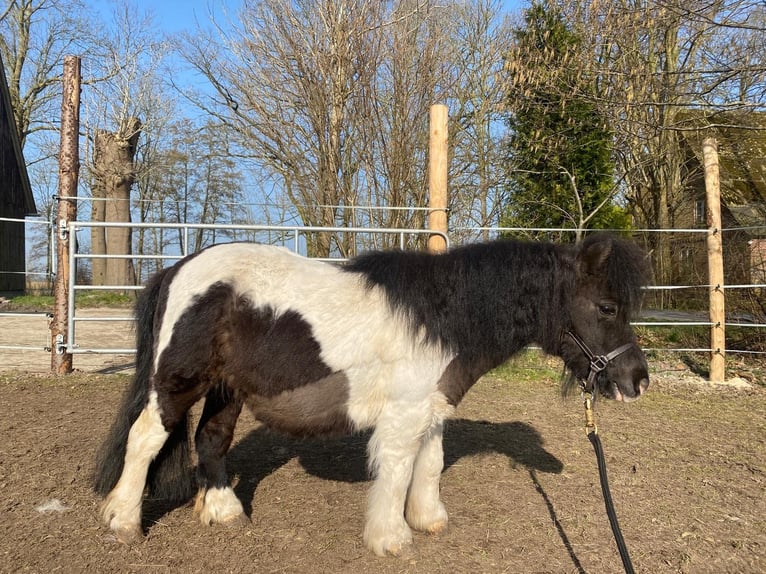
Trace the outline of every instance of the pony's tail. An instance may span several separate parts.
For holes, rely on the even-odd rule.
[[[128,436],[131,427],[147,404],[150,388],[150,381],[154,360],[154,321],[163,282],[168,270],[164,269],[151,277],[135,304],[136,332],[136,361],[135,374],[123,397],[122,402],[108,435],[97,452],[93,480],[93,489],[104,497],[113,489],[122,474],[126,452]],[[194,487],[189,450],[188,423],[186,416],[173,430],[158,455],[149,468],[147,482],[151,495],[164,499],[183,500],[190,497]]]

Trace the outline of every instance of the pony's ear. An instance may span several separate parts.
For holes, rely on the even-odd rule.
[[[602,236],[593,236],[584,241],[577,256],[577,265],[579,273],[583,275],[597,275],[601,274],[605,271],[604,266],[612,250],[613,242],[610,237]]]

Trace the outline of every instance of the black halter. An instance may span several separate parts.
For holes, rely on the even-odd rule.
[[[596,379],[599,373],[607,367],[608,363],[632,347],[633,343],[628,343],[618,347],[606,355],[595,355],[579,335],[568,329],[565,334],[571,337],[573,341],[577,344],[589,360],[589,368],[588,373],[585,379],[579,378],[581,388],[584,392],[591,393],[595,399]]]

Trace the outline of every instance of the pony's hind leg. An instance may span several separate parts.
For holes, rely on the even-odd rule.
[[[439,533],[446,529],[448,520],[446,509],[440,499],[439,486],[441,474],[443,467],[443,449],[442,444],[443,422],[438,422],[433,425],[422,439],[421,447],[414,464],[413,475],[408,494],[405,514],[408,524],[414,529],[431,533]]]
[[[101,507],[102,516],[119,541],[128,544],[135,543],[143,537],[141,526],[141,506],[149,465],[159,452],[170,434],[163,424],[156,391],[150,391],[148,402],[131,427],[128,436],[123,469],[118,482],[106,498]]]
[[[202,523],[208,525],[216,523],[231,525],[246,524],[248,521],[241,503],[229,483],[225,465],[225,456],[231,444],[235,425],[242,408],[242,400],[238,393],[233,393],[223,384],[219,384],[208,392],[202,414],[196,431],[195,440],[198,457],[197,478],[199,489],[195,504],[195,511]]]

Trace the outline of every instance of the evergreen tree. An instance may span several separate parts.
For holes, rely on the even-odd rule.
[[[595,82],[581,76],[580,71],[567,64],[578,47],[578,36],[570,29],[557,9],[544,1],[533,2],[524,14],[524,26],[514,29],[514,46],[508,60],[509,146],[509,202],[501,224],[510,227],[532,227],[577,229],[598,228],[618,229],[628,227],[630,221],[627,212],[612,201],[615,189],[611,131],[592,103]],[[562,240],[574,240],[580,234],[562,233],[555,237]]]

